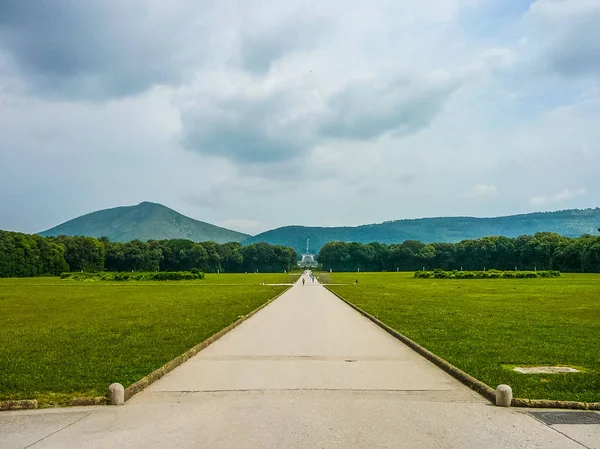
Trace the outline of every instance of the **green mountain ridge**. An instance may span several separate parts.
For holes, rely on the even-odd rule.
[[[124,242],[136,239],[144,241],[151,240],[176,239],[187,239],[195,241],[214,241],[218,243],[239,242],[250,236],[246,234],[220,227],[190,218],[160,204],[148,202],[143,202],[134,206],[125,206],[97,211],[75,218],[38,234],[39,236],[80,235],[95,237],[107,236],[111,241]]]
[[[42,236],[71,235],[85,235],[95,237],[107,236],[110,240],[123,242],[136,239],[144,241],[182,238],[197,241],[213,240],[218,243],[239,242],[245,245],[261,242],[293,247],[299,255],[305,251],[306,241],[310,237],[310,251],[316,254],[324,244],[330,241],[358,242],[363,243],[378,242],[387,244],[400,243],[406,240],[418,240],[426,243],[437,242],[455,243],[463,240],[495,235],[511,237],[539,232],[553,232],[569,237],[578,237],[584,234],[595,234],[600,226],[600,208],[563,210],[554,212],[543,212],[488,218],[464,217],[466,216],[407,219],[350,227],[323,227],[287,226],[271,230],[252,236],[223,228],[187,217],[165,206],[156,203],[144,202],[134,206],[126,206],[98,211],[73,219],[38,234]]]
[[[600,226],[600,208],[578,210],[578,209],[551,212],[541,212],[490,218],[460,217],[446,217],[411,219],[405,219],[352,227],[321,227],[287,226],[268,231],[244,240],[243,244],[265,242],[293,247],[300,254],[306,251],[306,239],[310,238],[310,251],[316,254],[325,243],[332,241],[356,242],[365,243],[378,242],[387,244],[400,243],[406,240],[418,240],[425,243],[441,242],[452,243],[489,236],[497,236],[516,237],[527,234],[532,235],[538,232],[553,232],[569,237],[578,237],[584,234],[595,234]]]

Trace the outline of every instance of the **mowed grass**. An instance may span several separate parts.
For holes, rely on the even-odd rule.
[[[516,279],[456,280],[414,279],[412,273],[327,273],[321,275],[321,282],[346,283],[351,285],[330,285],[330,289],[446,360],[494,388],[501,383],[509,384],[513,389],[514,396],[524,398],[600,402],[600,274],[565,274],[555,279]],[[584,372],[574,374],[526,375],[512,371],[513,366],[529,366],[534,365],[566,365],[580,367]]]
[[[64,280],[47,278],[0,279],[0,400],[15,399],[38,399],[40,406],[66,405],[72,397],[89,396],[104,396],[110,383],[119,382],[126,387],[250,312],[287,288],[283,286],[260,285],[294,282],[298,277],[285,274],[209,275],[204,280],[163,282],[97,282]]]

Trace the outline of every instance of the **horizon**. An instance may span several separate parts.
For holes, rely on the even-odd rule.
[[[260,0],[252,3],[139,0],[94,0],[90,2],[11,0],[0,5],[0,229],[31,233],[116,204],[136,204],[149,197],[187,216],[252,235],[294,223],[324,227],[356,226],[408,219],[457,216],[489,218],[555,210],[586,209],[600,197],[600,127],[600,27],[600,3],[587,0],[528,0],[521,2],[462,0],[375,0],[371,2],[328,0],[314,4]]]
[[[483,217],[458,215],[454,216],[441,216],[402,218],[380,222],[365,223],[356,225],[334,226],[308,225],[289,224],[269,229],[253,234],[249,234],[239,230],[230,228],[224,228],[229,230],[242,233],[251,237],[255,237],[263,233],[283,228],[290,227],[321,228],[357,227],[377,225],[402,221],[408,221],[432,219],[473,218],[471,219],[490,219],[511,217],[523,215],[528,215],[544,213],[555,213],[573,211],[583,211],[600,209],[600,206],[577,209],[564,209],[545,211],[535,211],[518,214],[499,216],[489,216]],[[82,215],[68,219],[58,224],[34,233],[37,234],[45,232],[69,222],[85,216],[104,211],[113,209],[138,207],[145,203],[164,207],[188,218],[210,224],[212,224],[191,216],[186,215],[166,205],[152,201],[145,200],[137,204],[116,206],[105,209],[98,210],[86,213]]]

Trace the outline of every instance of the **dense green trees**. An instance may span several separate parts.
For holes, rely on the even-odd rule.
[[[105,269],[108,271],[157,271],[160,267],[160,262],[164,259],[163,250],[159,243],[155,241],[151,241],[146,243],[136,240],[125,243],[110,242],[105,238],[101,238],[106,250],[105,263]]]
[[[208,273],[225,272],[282,272],[296,266],[297,256],[292,248],[264,243],[253,244],[245,247],[238,243],[218,244],[214,242],[196,242],[180,239],[144,242],[135,240],[126,243],[112,242],[105,237],[97,239],[91,237],[75,236],[44,237],[0,230],[0,277],[16,277],[50,275],[56,275],[68,271],[78,272],[121,271],[188,271],[195,269]]]
[[[64,257],[71,271],[102,271],[104,267],[105,255],[105,245],[100,241],[92,237],[76,236],[72,237],[68,236],[60,236],[56,237],[46,237],[50,241],[59,244],[64,248]]]
[[[293,248],[265,243],[257,243],[245,246],[235,242],[223,244],[179,239],[143,242],[136,240],[126,243],[112,242],[107,239],[78,236],[44,237],[0,230],[0,277],[56,275],[66,271],[82,272],[115,271],[189,271],[195,268],[206,273],[227,272],[281,272],[296,266],[297,256]],[[328,242],[319,252],[318,260],[325,270],[344,271],[410,271],[422,269],[467,270],[495,269],[502,270],[558,270],[565,272],[600,272],[600,236],[584,235],[579,238],[567,238],[554,233],[546,232],[512,238],[491,236],[457,243],[424,243],[414,240],[408,240],[400,244]]]
[[[38,236],[5,231],[0,231],[0,277],[15,276],[23,277],[28,276],[57,275],[69,268],[65,260],[65,249],[63,246]]]
[[[400,244],[387,245],[379,243],[361,244],[362,243],[330,242],[323,246],[318,256],[318,260],[326,270],[343,271],[398,271],[408,271],[439,268],[446,270],[480,270],[487,269],[512,270],[516,267],[520,270],[558,270],[566,272],[600,272],[600,237],[585,235],[579,238],[567,238],[554,233],[543,232],[530,236],[523,236],[512,238],[491,236],[473,240],[465,240],[455,244],[447,243],[437,243],[427,244],[413,240],[408,240]]]
[[[250,245],[241,247],[241,251],[243,258],[244,271],[253,272],[257,271],[264,272],[279,272],[297,265],[297,253],[291,248],[278,245],[273,245],[266,243],[256,243]]]

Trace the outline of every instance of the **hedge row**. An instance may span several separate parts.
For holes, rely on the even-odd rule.
[[[527,278],[545,278],[560,277],[560,272],[555,270],[533,271],[504,271],[498,270],[476,271],[446,271],[437,269],[433,271],[417,271],[414,276],[415,278],[436,279],[479,279],[502,278],[506,279],[511,278],[516,278],[520,279]]]
[[[168,281],[191,280],[196,280],[205,278],[203,273],[196,270],[190,271],[168,272],[108,272],[90,273],[86,272],[72,273],[61,273],[61,279],[80,280],[103,281]]]

